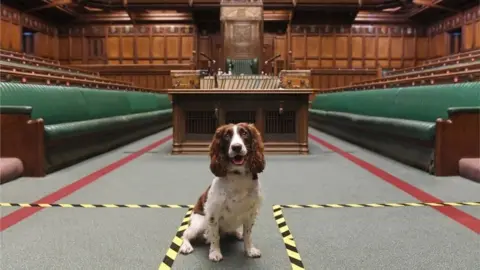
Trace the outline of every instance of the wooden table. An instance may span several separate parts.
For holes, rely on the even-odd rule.
[[[262,134],[264,139],[266,153],[288,154],[309,154],[308,139],[308,118],[309,96],[313,93],[313,89],[255,89],[251,90],[243,89],[236,90],[232,89],[225,90],[219,89],[171,89],[167,91],[172,98],[173,108],[173,145],[172,154],[208,154],[208,148],[217,127],[226,123],[232,123],[245,122],[254,123]]]

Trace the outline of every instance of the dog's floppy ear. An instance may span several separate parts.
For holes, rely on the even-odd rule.
[[[260,133],[256,127],[252,123],[245,126],[249,130],[251,137],[251,149],[252,153],[249,159],[249,168],[252,173],[256,176],[256,174],[263,172],[265,167],[264,150],[264,145],[262,137]]]
[[[228,126],[226,125],[218,127],[213,137],[212,141],[210,145],[209,153],[211,161],[210,162],[210,169],[213,174],[218,177],[225,177],[227,173],[228,159],[225,154],[223,150],[223,146],[224,142],[223,140],[225,132]]]

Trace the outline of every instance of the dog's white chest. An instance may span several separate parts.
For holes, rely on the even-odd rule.
[[[230,231],[234,230],[242,225],[245,220],[256,214],[259,203],[259,197],[258,190],[253,187],[246,189],[240,189],[233,187],[232,189],[226,190],[225,199],[223,206],[221,207],[220,220],[219,219],[221,230]]]

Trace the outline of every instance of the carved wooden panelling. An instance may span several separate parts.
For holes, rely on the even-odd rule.
[[[104,36],[108,30],[108,36],[150,36],[150,34],[155,36],[160,35],[194,35],[194,25],[172,25],[168,24],[168,25],[112,25],[108,26],[98,25],[91,25],[83,27],[82,26],[60,27],[59,30],[59,36],[80,36],[84,35],[89,36]]]
[[[214,134],[216,129],[218,125],[218,120],[214,116],[214,111],[186,111],[186,118],[185,129],[187,134]]]
[[[224,28],[225,47],[226,57],[237,58],[254,58],[259,57],[261,43],[260,36],[260,24],[254,21],[250,22],[246,22],[234,21],[236,22],[226,21]]]
[[[263,19],[263,9],[260,7],[241,7],[233,6],[231,7],[222,7],[221,10],[221,14],[220,19],[221,21],[232,20],[244,21],[261,20]]]
[[[21,12],[12,8],[10,8],[4,5],[0,5],[1,19],[16,25],[20,25],[45,34],[53,36],[57,33],[56,27],[48,24],[42,20],[30,15],[26,14],[21,14]]]
[[[254,111],[227,111],[225,114],[225,123],[239,123],[243,122],[250,123],[255,123],[256,117],[256,112]]]
[[[283,111],[280,115],[279,111],[265,111],[265,134],[274,133],[280,134],[291,133],[296,133],[296,111]]]
[[[345,35],[374,36],[426,36],[426,29],[421,27],[416,28],[409,26],[396,26],[374,25],[306,25],[292,25],[292,33],[294,34],[321,35]]]
[[[448,18],[439,22],[435,23],[428,28],[428,33],[431,35],[435,35],[453,29],[460,27],[465,24],[471,23],[480,20],[480,6],[476,6],[476,7],[454,16]]]

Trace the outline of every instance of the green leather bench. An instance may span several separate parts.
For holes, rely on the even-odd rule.
[[[310,125],[316,128],[333,134],[389,156],[406,163],[433,172],[434,166],[436,123],[437,118],[449,119],[449,109],[456,107],[471,107],[480,106],[480,82],[469,82],[467,83],[420,86],[373,90],[356,91],[320,94],[313,100],[310,112]]]
[[[258,60],[257,58],[251,59],[233,59],[227,58],[226,63],[226,72],[231,72],[233,76],[234,75],[238,75],[242,74],[246,75],[259,74],[258,70],[259,68],[258,64]]]
[[[43,119],[45,161],[43,165],[46,172],[69,165],[83,159],[109,150],[134,140],[154,133],[171,126],[172,113],[171,104],[166,94],[160,94],[137,92],[104,90],[75,87],[41,85],[1,82],[1,106],[31,107],[31,119]]]

